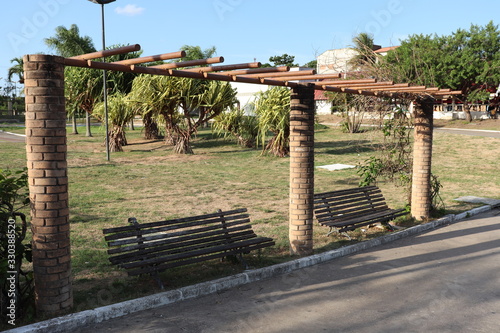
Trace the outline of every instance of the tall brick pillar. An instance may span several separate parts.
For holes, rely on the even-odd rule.
[[[291,98],[290,127],[290,195],[289,218],[289,229],[290,251],[292,254],[303,255],[310,255],[313,251],[313,206],[314,184],[314,88],[306,86],[301,86],[292,89]]]
[[[61,57],[45,55],[25,55],[24,61],[26,108],[26,140],[27,160],[31,206],[31,219],[33,234],[33,262],[37,313],[51,316],[61,314],[72,308],[73,300],[71,284],[70,239],[67,166],[66,157],[67,146],[66,141],[66,119],[64,93],[64,66]]]
[[[430,217],[431,200],[430,195],[430,183],[431,175],[432,153],[433,129],[433,99],[430,97],[418,98],[414,103],[414,116],[415,120],[414,137],[413,171],[411,205],[411,215],[418,220],[423,220]]]

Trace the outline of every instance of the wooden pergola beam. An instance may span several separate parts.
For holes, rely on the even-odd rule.
[[[156,55],[136,58],[123,60],[119,61],[113,62],[114,64],[129,65],[146,63],[150,62],[168,60],[173,59],[182,58],[186,56],[186,52],[184,51],[179,51],[177,52],[167,53]]]
[[[223,62],[224,57],[218,57],[178,62],[146,67],[138,64],[162,60],[181,58],[185,56],[185,51],[168,53],[109,63],[94,61],[92,59],[131,52],[140,50],[140,44],[127,46],[63,59],[65,65],[118,71],[199,79],[223,81],[228,82],[239,82],[275,86],[295,87],[306,84],[313,84],[314,89],[343,93],[356,94],[369,96],[390,97],[414,95],[430,96],[456,95],[463,93],[459,91],[453,91],[449,89],[429,88],[422,86],[409,86],[409,84],[395,84],[391,82],[379,82],[375,79],[369,79],[339,80],[343,73],[329,74],[316,74],[315,70],[290,72],[287,66],[272,68],[260,68],[259,62],[217,66],[210,66],[195,68],[184,68],[182,67],[200,66]],[[304,83],[295,82],[300,81],[317,81]]]
[[[291,69],[287,66],[280,66],[278,67],[272,67],[260,68],[246,69],[223,72],[220,73],[220,74],[232,76],[239,75],[247,77],[262,78],[268,77],[274,75],[278,75],[277,73],[287,72]]]
[[[254,62],[250,63],[234,64],[230,65],[212,66],[184,69],[185,71],[202,72],[212,72],[227,71],[238,70],[255,69],[260,68],[261,64],[260,62]]]
[[[290,72],[290,68],[287,66],[283,66],[279,67],[274,67],[277,69],[283,69],[279,71],[271,71],[272,67],[268,68],[268,72],[261,74],[257,73],[257,74],[244,75],[247,77],[272,78],[277,78],[275,79],[282,78],[288,80],[288,77],[298,76],[302,77],[307,75],[308,76],[313,75],[315,74],[315,70],[296,71]]]
[[[139,51],[142,47],[138,44],[135,44],[131,45],[113,49],[100,51],[95,52],[76,56],[67,58],[65,59],[87,60],[106,57],[114,55],[130,53],[131,52]]]
[[[275,80],[284,80],[288,81],[305,80],[314,80],[329,79],[338,78],[339,76],[338,75],[340,74],[323,74],[305,75],[301,76],[301,75],[296,73],[300,72],[292,72],[290,73],[295,73],[296,75],[297,76],[283,77],[274,77]]]
[[[359,84],[363,84],[378,83],[377,79],[357,79],[355,80],[326,80],[315,82],[316,85],[326,85],[339,86],[344,85]]]
[[[216,63],[220,63],[224,62],[224,58],[222,57],[212,57],[214,58],[200,59],[173,63],[163,64],[161,65],[149,66],[149,68],[168,69],[173,69],[178,68],[195,66],[212,64]]]

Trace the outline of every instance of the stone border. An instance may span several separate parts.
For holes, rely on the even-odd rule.
[[[318,254],[267,267],[247,271],[235,275],[193,285],[140,298],[63,316],[6,331],[6,333],[49,333],[68,332],[86,326],[94,325],[104,321],[140,311],[152,309],[184,300],[192,299],[283,274],[307,267],[322,263],[341,257],[369,249],[384,244],[453,223],[491,210],[494,206],[486,205],[455,215],[448,215],[440,219],[385,235],[381,237]]]

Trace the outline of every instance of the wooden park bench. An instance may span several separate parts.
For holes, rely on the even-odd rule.
[[[387,205],[380,189],[376,185],[356,188],[314,194],[314,212],[319,224],[330,227],[329,235],[334,232],[342,233],[346,235],[350,238],[347,232],[363,226],[379,223],[388,227],[392,230],[394,229],[388,222],[400,216],[403,216],[409,213],[404,209],[390,209]]]
[[[140,224],[133,218],[129,218],[131,225],[106,229],[103,230],[108,246],[109,259],[111,263],[127,270],[129,275],[151,274],[163,289],[158,273],[169,268],[230,256],[239,255],[240,260],[248,267],[242,255],[254,250],[275,245],[273,238],[259,237],[252,230],[246,208],[227,211],[221,211],[211,214]]]

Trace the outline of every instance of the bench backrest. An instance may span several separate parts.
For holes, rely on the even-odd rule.
[[[379,188],[375,186],[369,186],[356,188],[314,194],[314,209],[316,217],[319,223],[326,221],[330,222],[346,220],[352,218],[369,214],[378,211],[389,209]]]
[[[108,254],[111,255],[110,260],[113,264],[118,264],[131,261],[139,257],[143,260],[156,257],[159,252],[163,255],[180,253],[213,246],[222,245],[237,241],[257,237],[251,228],[249,216],[246,208],[209,214],[142,224],[138,223],[127,226],[106,229],[102,230],[108,243]]]

